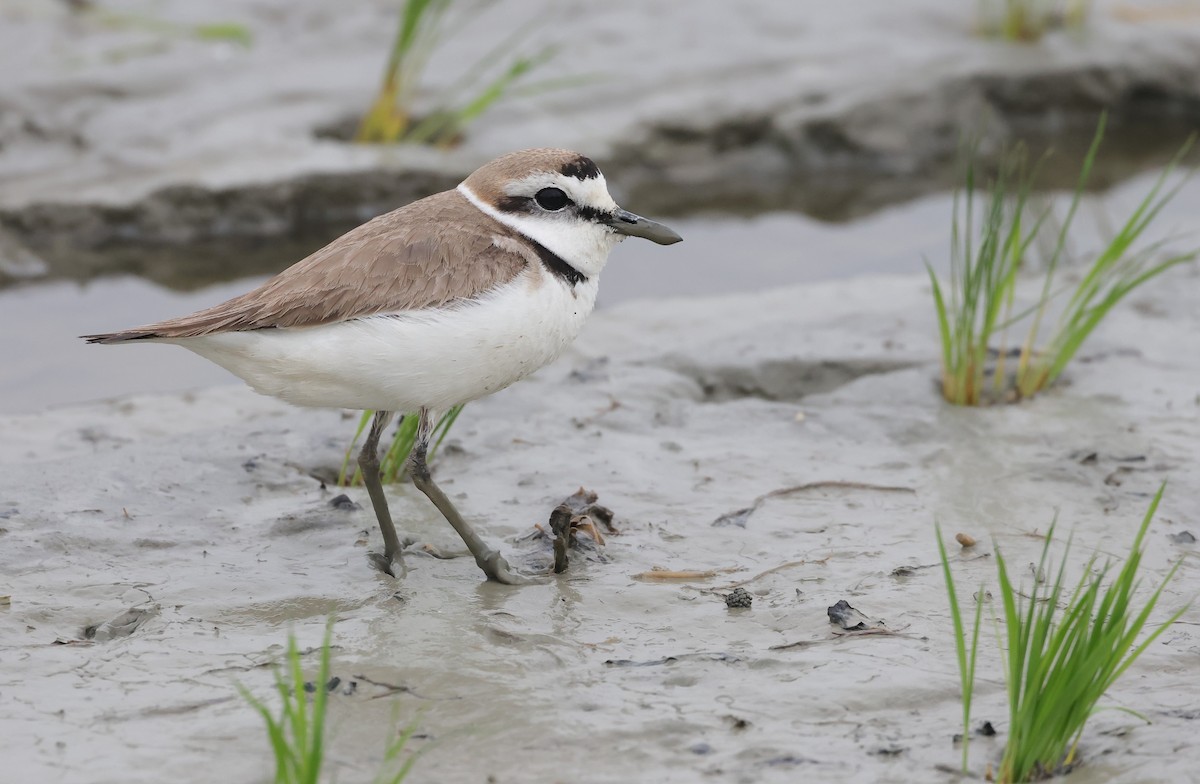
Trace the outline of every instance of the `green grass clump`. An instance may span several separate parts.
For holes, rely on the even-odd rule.
[[[1054,288],[1070,230],[1104,133],[1105,120],[1102,115],[1064,219],[1060,223],[1042,273],[1041,292],[1033,306],[1013,314],[1018,278],[1030,249],[1048,225],[1049,206],[1037,212],[1030,207],[1029,197],[1036,180],[1037,167],[1030,171],[1021,147],[1003,157],[999,170],[987,186],[984,208],[976,209],[976,165],[968,164],[964,191],[954,197],[949,280],[945,288],[928,264],[942,349],[942,395],[950,404],[975,405],[1028,398],[1054,382],[1107,313],[1134,289],[1179,264],[1195,259],[1196,252],[1163,256],[1163,241],[1134,252],[1133,246],[1183,183],[1167,188],[1166,183],[1192,142],[1187,142],[1155,182],[1150,191],[1108,243],[1091,261],[1045,341],[1041,343],[1049,304],[1065,291]],[[1006,366],[1009,328],[1024,321],[1031,323],[1017,353],[1015,367]]]
[[[380,463],[381,481],[385,483],[398,481],[405,476],[406,461],[415,444],[418,419],[417,415],[404,415],[399,420],[393,439]],[[361,470],[356,467],[352,473],[350,467],[357,454],[357,447],[359,440],[367,429],[375,412],[367,409],[363,414],[346,452],[338,479],[339,486],[354,486],[363,484]],[[463,409],[464,405],[456,405],[438,419],[431,435],[431,444],[427,459],[432,460],[445,437]]]
[[[1039,579],[1045,575],[1055,526],[1047,534],[1033,585],[1026,593],[1014,585],[1000,550],[996,549],[999,592],[1004,611],[1002,620],[1009,715],[1009,735],[995,779],[1000,784],[1035,781],[1069,769],[1076,763],[1077,748],[1084,729],[1103,695],[1148,647],[1188,609],[1186,605],[1157,626],[1141,642],[1137,641],[1165,588],[1180,567],[1177,561],[1139,610],[1133,605],[1145,536],[1165,490],[1165,483],[1155,496],[1132,543],[1130,554],[1114,575],[1110,560],[1097,568],[1097,556],[1090,558],[1077,585],[1067,596],[1066,567],[1070,546],[1069,541],[1052,582]],[[946,552],[939,529],[939,548],[954,626],[964,706],[963,769],[967,770],[967,737],[981,617],[982,591],[968,645],[961,611]],[[1144,720],[1140,714],[1121,708]]]
[[[354,141],[370,143],[410,142],[449,146],[459,139],[465,127],[506,94],[512,94],[515,83],[550,60],[557,50],[546,46],[532,54],[509,55],[528,34],[531,28],[525,27],[503,39],[491,50],[482,55],[440,99],[438,107],[419,120],[413,113],[420,81],[430,58],[445,33],[447,16],[455,0],[405,0],[379,93],[361,121]],[[524,93],[553,88],[556,83],[545,82],[540,85],[524,87]],[[468,14],[460,14],[456,20],[462,23]]]
[[[1091,0],[980,0],[978,7],[979,28],[984,35],[1018,42],[1033,42],[1039,40],[1050,30],[1058,28],[1079,29],[1085,24],[1091,10]]]
[[[85,13],[93,16],[103,25],[110,28],[128,30],[138,30],[167,37],[182,38],[188,37],[206,41],[224,41],[237,44],[247,48],[253,44],[253,32],[245,25],[237,22],[225,21],[192,25],[173,22],[145,14],[112,11],[96,7],[85,7]]]
[[[315,784],[319,783],[324,759],[330,661],[330,646],[333,623],[329,620],[321,647],[318,673],[312,684],[311,700],[302,671],[301,658],[294,635],[289,633],[285,667],[275,669],[275,689],[282,700],[279,716],[273,715],[267,706],[239,684],[238,688],[243,697],[263,718],[276,764],[274,784]],[[375,784],[400,784],[409,773],[416,760],[416,755],[412,755],[398,768],[389,772],[417,728],[414,721],[386,746],[382,771],[374,778]]]
[[[243,697],[263,718],[276,763],[275,784],[314,784],[318,782],[324,758],[325,726],[328,693],[325,684],[329,681],[332,622],[327,626],[321,649],[319,667],[311,702],[307,693],[301,666],[301,658],[294,635],[289,634],[285,666],[290,683],[285,680],[281,668],[276,668],[274,675],[276,690],[282,701],[279,717],[274,716],[265,704],[239,684],[239,689]]]

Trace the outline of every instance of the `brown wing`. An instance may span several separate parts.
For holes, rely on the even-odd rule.
[[[497,236],[512,237],[511,230],[482,213],[456,191],[446,191],[378,217],[353,230],[244,295],[190,315],[124,331],[83,337],[91,343],[112,343],[141,339],[193,337],[222,332],[320,325],[381,313],[429,308],[477,296],[515,277],[530,261],[511,249],[513,243],[505,242],[506,250],[492,244]]]

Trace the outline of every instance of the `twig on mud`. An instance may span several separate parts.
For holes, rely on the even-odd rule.
[[[768,569],[752,577],[736,582],[730,584],[719,590],[731,590],[737,587],[742,587],[770,574],[790,568],[803,565],[810,564],[826,565],[833,555],[828,555],[820,559],[804,559],[785,563]]]
[[[247,665],[232,665],[206,670],[201,674],[206,675],[218,674],[231,671],[238,672],[248,672],[257,669],[275,666],[279,661],[275,658],[268,658],[260,661],[255,661]],[[310,647],[306,649],[298,652],[298,656],[302,657],[321,652],[321,647]],[[342,646],[334,645],[329,646],[330,651],[343,650]],[[245,657],[249,658],[249,654],[244,654]]]
[[[941,566],[940,562],[932,564],[904,565],[894,568],[890,574],[894,577],[899,577],[910,576],[917,571]],[[981,553],[968,557],[960,557],[956,562],[967,563],[976,560],[990,557],[992,553]]]
[[[718,527],[735,525],[743,528],[749,517],[769,499],[782,497],[796,493],[820,489],[843,489],[887,492],[916,493],[915,489],[910,487],[878,485],[858,482],[838,480],[824,480],[776,489],[758,496],[750,506],[720,515],[711,525]]]
[[[719,575],[741,571],[743,567],[734,566],[704,570],[670,570],[657,567],[653,567],[650,571],[634,574],[632,579],[654,581],[697,580],[710,579]]]
[[[391,696],[395,694],[404,693],[420,699],[436,699],[419,694],[410,687],[403,685],[399,685],[376,681],[365,676],[356,674],[352,676],[355,680],[374,686],[385,689],[384,693],[370,697],[369,699],[378,699]],[[441,698],[444,699],[460,699],[459,697]]]
[[[780,650],[809,647],[824,643],[836,642],[846,638],[873,636],[879,636],[900,637],[917,640],[927,639],[918,635],[906,634],[901,631],[878,627],[859,630],[845,631],[834,630],[832,637],[810,640],[803,640],[769,647],[769,650]]]
[[[591,415],[583,418],[573,417],[571,421],[574,426],[579,429],[583,429],[610,413],[620,408],[621,404],[618,400],[610,395],[609,398],[609,405],[596,411]]]

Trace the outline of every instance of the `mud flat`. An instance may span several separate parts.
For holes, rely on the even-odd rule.
[[[934,390],[937,349],[926,282],[918,278],[863,279],[716,299],[635,302],[597,314],[574,351],[530,381],[468,408],[435,467],[444,488],[525,569],[547,569],[550,548],[530,535],[561,499],[585,485],[618,515],[603,552],[576,556],[567,574],[521,590],[480,583],[473,563],[411,554],[409,578],[396,582],[367,569],[365,552],[379,543],[370,510],[332,502],[342,491],[330,486],[353,422],[340,412],[299,411],[239,388],[139,397],[0,418],[0,760],[5,780],[75,782],[268,781],[272,764],[265,734],[235,685],[266,695],[289,629],[308,648],[335,614],[330,764],[341,782],[372,778],[390,728],[418,721],[416,781],[957,781],[958,684],[932,525],[981,541],[954,564],[962,587],[993,582],[993,541],[1018,565],[1034,559],[1054,511],[1076,533],[1078,563],[1092,550],[1121,555],[1156,488],[1170,479],[1144,566],[1154,577],[1186,559],[1161,606],[1163,618],[1200,589],[1193,547],[1170,536],[1199,530],[1200,273],[1192,266],[1159,279],[1111,315],[1059,388],[1019,406],[965,412],[942,405]],[[7,5],[0,36],[0,277],[82,279],[141,266],[144,250],[123,268],[102,251],[115,243],[185,246],[225,238],[295,237],[316,226],[356,221],[454,182],[480,162],[511,148],[550,143],[589,151],[639,211],[799,209],[839,220],[943,186],[960,132],[983,125],[986,146],[1030,128],[1066,133],[1107,105],[1135,142],[1113,180],[1153,164],[1134,118],[1195,120],[1200,24],[1127,15],[1099,0],[1086,37],[1056,33],[1034,49],[987,43],[971,35],[972,3],[778,3],[758,9],[713,0],[660,8],[633,0],[559,5],[571,22],[558,76],[600,75],[581,87],[499,107],[452,153],[354,148],[322,133],[367,105],[391,28],[388,4],[238,2],[127,4],[177,24],[239,20],[255,34],[252,47],[88,25],[46,0]],[[1154,645],[1108,698],[1150,716],[1149,728],[1115,711],[1096,716],[1072,782],[1183,781],[1192,775],[1197,610]],[[976,714],[1001,732],[975,745],[975,770],[999,750],[1007,728],[997,654],[983,658]],[[453,533],[414,489],[390,489],[400,527],[423,542],[453,552]],[[844,599],[887,633],[844,636],[829,622],[826,609]],[[519,19],[483,20],[440,54],[444,66]],[[728,609],[723,598],[737,586],[752,595],[751,609]],[[434,88],[457,76],[435,62]]]
[[[1144,562],[1151,584],[1179,557],[1185,562],[1160,607],[1162,617],[1200,591],[1194,548],[1169,535],[1200,530],[1200,397],[1200,273],[1192,267],[1165,276],[1113,313],[1060,387],[1022,405],[978,410],[950,409],[934,392],[936,346],[926,283],[918,278],[865,279],[718,299],[636,303],[597,314],[572,353],[531,380],[468,408],[435,468],[445,488],[526,569],[546,569],[550,550],[527,536],[559,500],[583,484],[618,515],[602,559],[577,556],[566,574],[520,590],[482,583],[470,561],[410,555],[408,579],[396,581],[369,570],[364,553],[379,542],[370,510],[331,507],[340,491],[318,480],[337,468],[351,423],[340,413],[295,410],[240,388],[128,399],[0,419],[0,573],[9,604],[0,610],[0,727],[5,775],[15,782],[262,782],[270,777],[270,753],[257,716],[235,693],[238,682],[264,696],[289,629],[304,647],[318,644],[326,617],[334,613],[331,765],[341,781],[369,780],[378,766],[388,726],[418,721],[422,752],[412,781],[957,781],[958,686],[944,588],[935,564],[934,521],[981,542],[954,562],[961,585],[994,584],[993,542],[1017,565],[1034,560],[1054,511],[1075,533],[1079,565],[1090,550],[1122,555],[1159,482],[1170,479]],[[1192,609],[1130,672],[1105,701],[1144,712],[1152,727],[1116,711],[1098,714],[1084,738],[1074,782],[1183,781],[1192,774],[1198,613]],[[988,644],[975,715],[996,725],[1000,736],[974,745],[976,771],[1002,746],[1007,721],[997,652]],[[401,528],[425,542],[453,551],[453,533],[417,491],[400,485],[389,491]],[[826,614],[841,599],[892,633],[841,637]],[[729,610],[722,598],[738,585],[752,594],[750,610]],[[659,570],[712,574],[669,580]]]

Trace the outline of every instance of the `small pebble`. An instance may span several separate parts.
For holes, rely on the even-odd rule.
[[[725,601],[728,608],[751,608],[753,598],[750,593],[743,588],[739,587],[734,589],[731,593],[725,596]]]
[[[964,548],[969,548],[974,546],[977,544],[977,540],[973,537],[965,533],[959,532],[955,537],[956,541]]]
[[[340,494],[329,501],[329,506],[335,509],[346,511],[352,511],[362,508],[346,494]]]

